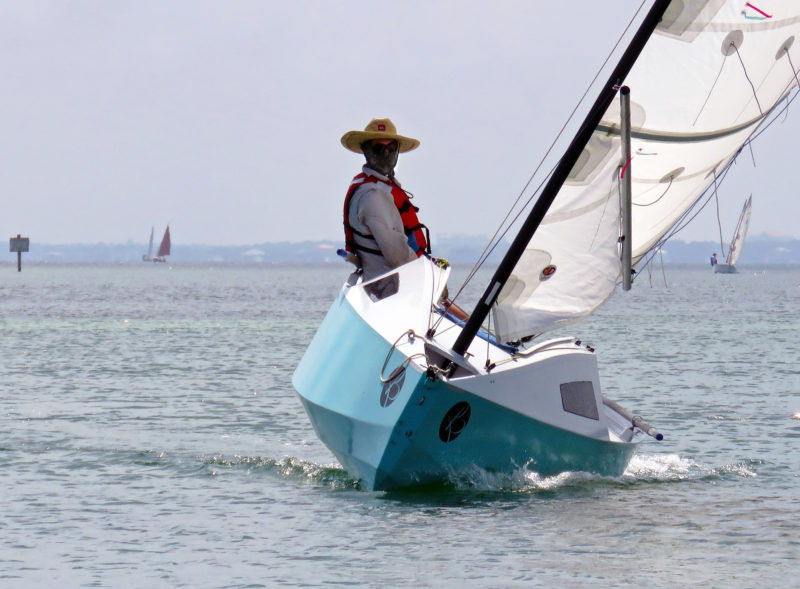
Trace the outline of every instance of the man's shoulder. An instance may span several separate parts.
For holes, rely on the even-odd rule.
[[[391,196],[391,187],[384,183],[383,182],[371,180],[368,178],[359,180],[358,182],[356,178],[351,185],[357,185],[354,196],[361,194],[362,198],[368,195],[379,195],[383,196],[387,195]]]

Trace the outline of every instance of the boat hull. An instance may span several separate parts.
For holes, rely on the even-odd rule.
[[[736,265],[726,264],[716,264],[714,267],[714,273],[729,274],[737,273]]]
[[[635,451],[636,445],[600,440],[566,431],[535,420],[471,394],[460,392],[437,381],[427,382],[422,379],[408,394],[401,417],[393,427],[384,427],[362,415],[343,414],[312,402],[301,395],[301,399],[318,435],[352,476],[359,479],[364,489],[387,490],[434,482],[452,482],[479,469],[483,471],[510,474],[523,468],[545,476],[568,471],[581,471],[614,477],[623,473]],[[381,395],[378,389],[373,396]]]
[[[609,432],[597,381],[595,356],[579,349],[558,352],[519,368],[488,374],[467,374],[452,379],[431,376],[419,359],[422,342],[417,339],[399,346],[396,337],[386,338],[348,299],[346,286],[330,309],[294,374],[293,384],[317,434],[347,470],[365,489],[384,490],[431,482],[448,482],[476,468],[510,474],[523,467],[545,476],[566,471],[585,471],[607,476],[621,476],[636,448],[638,439],[623,441]],[[558,384],[577,380],[593,390],[587,409],[566,411]]]

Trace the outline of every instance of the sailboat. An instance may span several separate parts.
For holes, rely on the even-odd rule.
[[[449,314],[441,300],[451,271],[445,262],[422,257],[366,283],[357,272],[348,277],[293,374],[293,384],[319,438],[364,489],[381,490],[449,480],[473,469],[512,474],[522,469],[548,475],[571,470],[614,477],[622,475],[642,440],[664,438],[654,426],[601,393],[596,351],[582,342],[548,334],[578,321],[597,310],[619,287],[625,291],[664,244],[718,188],[742,148],[777,117],[793,97],[800,48],[800,3],[788,0],[764,0],[757,9],[738,0],[655,0],[638,24],[572,140],[542,184],[530,195],[527,215],[466,322]]]
[[[732,240],[730,244],[728,253],[724,264],[718,264],[714,265],[714,273],[737,273],[736,264],[742,252],[744,242],[748,229],[751,213],[752,195],[750,195],[746,201],[741,212]]]
[[[166,262],[166,256],[170,254],[171,247],[171,243],[170,230],[168,224],[165,231],[160,244],[158,251],[152,262]]]

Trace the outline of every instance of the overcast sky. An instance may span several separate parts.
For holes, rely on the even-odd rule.
[[[341,207],[346,187],[364,162],[338,143],[344,131],[363,128],[373,116],[391,117],[401,133],[420,139],[421,147],[400,157],[397,175],[414,195],[423,221],[437,234],[492,234],[641,0],[502,1],[488,2],[413,0],[398,2],[270,0],[139,0],[135,2],[14,0],[0,2],[2,159],[0,227],[5,237],[21,233],[40,243],[145,241],[153,224],[159,234],[169,222],[174,243],[241,244],[289,240],[341,239]],[[724,239],[729,239],[745,197],[754,193],[751,235],[765,232],[800,237],[800,200],[795,179],[800,105],[755,144],[756,170],[748,152],[720,190]],[[679,236],[685,240],[718,240],[715,211],[712,206]]]

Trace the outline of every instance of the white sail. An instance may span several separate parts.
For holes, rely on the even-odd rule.
[[[151,227],[151,231],[149,239],[149,244],[148,248],[147,257],[148,259],[152,258],[153,247],[154,233],[154,227]]]
[[[745,238],[748,230],[751,213],[752,195],[747,200],[744,205],[738,221],[725,263],[729,265],[734,265],[737,263],[742,251]]]
[[[796,68],[800,61],[800,0],[766,0],[750,3],[733,0],[674,0],[624,83],[631,88],[632,161],[628,167],[621,160],[619,102],[613,102],[540,226],[493,309],[494,329],[501,340],[508,341],[571,323],[593,312],[613,293],[619,273],[619,177],[622,169],[632,174],[633,227],[632,244],[634,263],[647,254],[726,169],[749,138],[797,84]],[[557,267],[547,278],[543,271],[548,264]]]

